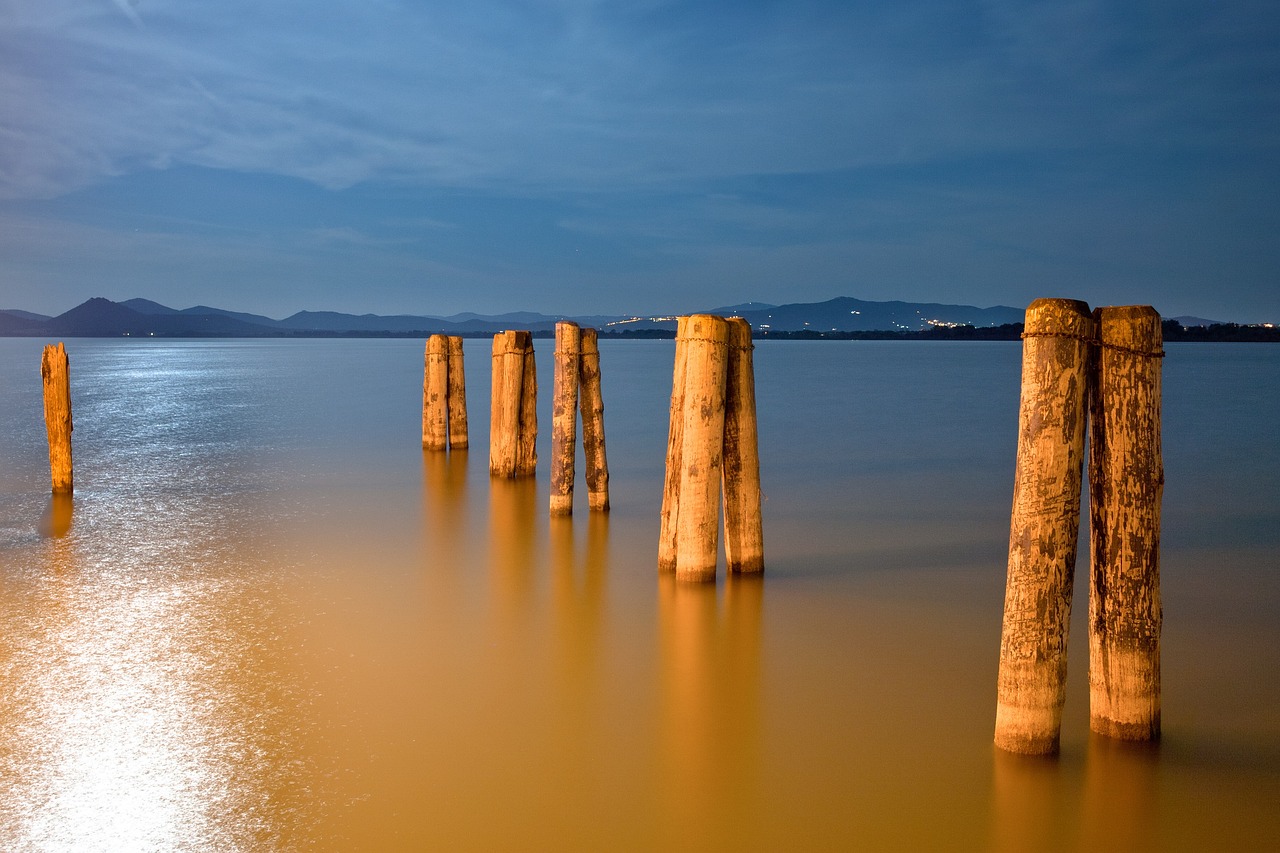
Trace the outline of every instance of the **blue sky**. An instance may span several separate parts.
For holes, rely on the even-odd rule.
[[[982,0],[978,2],[676,2],[327,2],[323,0],[6,0],[0,7],[0,305],[57,314],[92,296],[150,298],[179,308],[200,303],[282,317],[301,309],[434,314],[528,310],[569,314],[689,311],[745,301],[816,301],[836,296],[1022,306],[1038,296],[1071,296],[1099,304],[1153,303],[1162,313],[1254,322],[1280,320],[1280,6],[1269,0],[1130,2]]]

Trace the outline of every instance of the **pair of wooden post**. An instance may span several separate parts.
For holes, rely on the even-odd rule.
[[[463,348],[463,341],[460,336],[431,335],[426,344],[424,360],[423,427],[423,448],[432,450],[467,449],[469,441],[468,435]]]
[[[676,347],[658,561],[660,572],[674,572],[678,580],[714,581],[716,576],[721,489],[723,481],[726,560],[729,572],[756,573],[763,571],[763,540],[751,333],[749,324],[741,318],[724,319],[713,315],[693,315],[679,318]]]
[[[552,461],[550,507],[551,515],[572,514],[575,471],[577,416],[581,408],[583,442],[590,510],[609,511],[607,459],[605,449],[597,331],[591,328],[582,329],[575,322],[563,321],[556,324],[555,337],[556,343],[553,388]]]
[[[536,369],[531,333],[527,331],[503,331],[494,336],[492,352],[491,419],[490,442],[490,476],[511,477],[533,475],[536,471],[537,456],[536,451],[537,421],[536,411],[537,389]]]
[[[1090,547],[1090,718],[1093,731],[1128,740],[1154,740],[1160,729],[1159,638],[1162,618],[1159,593],[1159,531],[1163,477],[1160,442],[1160,413],[1162,337],[1159,315],[1149,306],[1106,307],[1091,312],[1083,301],[1041,298],[1028,307],[1025,320],[1019,434],[999,672],[995,743],[1004,750],[1032,754],[1054,753],[1058,749],[1067,664],[1067,644],[1078,536],[1086,421],[1089,425]]]
[[[71,435],[73,429],[69,380],[69,361],[63,342],[56,345],[46,345],[43,350],[41,365],[44,409],[49,448],[52,489],[53,494],[71,493],[73,489],[73,471]]]

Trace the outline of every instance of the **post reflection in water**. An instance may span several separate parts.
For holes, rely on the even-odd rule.
[[[1058,756],[1022,755],[992,747],[994,758],[994,850],[1009,852],[1067,849],[1069,840],[1063,836],[1072,826],[1062,800],[1070,788],[1063,779],[1064,772]]]
[[[721,844],[743,844],[753,837],[753,809],[762,801],[760,707],[760,662],[763,578],[729,575],[724,585],[683,583],[666,574],[659,576],[659,624],[662,676],[664,813],[669,842],[696,837]],[[723,603],[717,599],[723,589]]]
[[[1157,802],[1157,778],[1160,748],[1158,743],[1123,741],[1090,732],[1084,784],[1080,850],[1113,849],[1135,851],[1161,849]]]
[[[462,572],[460,566],[464,557],[467,516],[468,466],[468,451],[464,449],[449,453],[433,450],[423,450],[424,518],[423,530],[427,537],[426,550],[435,569],[433,575],[442,580],[447,577],[452,584]]]
[[[490,494],[489,509],[490,581],[494,615],[504,630],[516,630],[516,626],[528,623],[532,616],[532,599],[535,587],[535,549],[536,543],[535,514],[537,510],[537,483],[534,477],[501,478],[492,476],[489,483]]]
[[[66,492],[57,492],[51,494],[50,502],[40,522],[39,531],[43,537],[56,539],[65,537],[69,532],[71,527],[74,505],[74,498],[72,493]]]

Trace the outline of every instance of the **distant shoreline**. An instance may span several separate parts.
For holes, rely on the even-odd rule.
[[[813,341],[1017,341],[1021,339],[1024,324],[1016,323],[991,327],[955,326],[912,331],[874,330],[857,331],[777,330],[753,330],[753,339],[757,341],[786,340]],[[45,331],[0,332],[0,338],[125,338],[179,340],[184,339],[248,340],[259,339],[424,339],[439,332],[431,330],[386,331],[269,330],[262,334],[168,333],[137,335],[83,335],[50,333]],[[1231,324],[1184,327],[1175,320],[1165,320],[1163,324],[1164,342],[1209,342],[1280,343],[1280,327]],[[668,340],[676,338],[674,329],[599,330],[599,338],[607,340]],[[491,339],[494,333],[486,331],[451,333],[464,338]],[[534,330],[531,337],[541,339],[555,338],[553,330]]]

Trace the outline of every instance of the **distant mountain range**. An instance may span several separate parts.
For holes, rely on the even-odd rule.
[[[553,331],[556,322],[567,319],[599,329],[602,334],[640,334],[674,331],[677,315],[651,316],[556,316],[526,312],[492,315],[465,313],[448,316],[348,314],[323,311],[302,311],[282,320],[202,305],[178,310],[140,297],[120,302],[95,297],[55,318],[16,309],[0,310],[0,336],[114,337],[118,336],[199,337],[417,336],[438,333],[480,337],[513,327],[543,333]],[[992,327],[1022,322],[1024,310],[1002,306],[988,308],[930,303],[877,302],[841,297],[823,302],[774,305],[753,302],[707,309],[703,312],[744,318],[761,333],[806,332],[915,331],[959,326]]]

